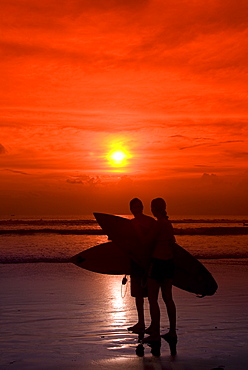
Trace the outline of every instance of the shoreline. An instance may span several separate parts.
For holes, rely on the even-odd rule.
[[[136,321],[136,313],[133,300],[130,296],[129,285],[125,298],[121,298],[121,276],[96,274],[79,268],[71,264],[11,264],[1,265],[0,271],[1,285],[0,289],[2,318],[1,331],[1,339],[2,354],[0,358],[0,369],[38,369],[104,369],[148,369],[155,368],[169,370],[211,370],[218,367],[227,370],[246,370],[248,365],[247,343],[248,335],[248,316],[246,308],[248,303],[247,283],[248,279],[248,266],[231,262],[204,261],[204,264],[214,276],[219,286],[217,293],[213,296],[200,299],[193,294],[174,288],[174,296],[177,307],[178,325],[178,354],[174,359],[170,356],[167,343],[162,341],[162,355],[158,358],[151,355],[149,347],[145,348],[145,358],[140,358],[135,355],[137,340],[136,336],[125,329]],[[164,333],[167,329],[166,313],[160,298],[162,320],[161,327]],[[149,322],[148,305],[146,301],[145,310],[148,326]]]
[[[0,235],[22,235],[45,234],[49,234],[72,235],[107,235],[101,228],[95,229],[64,229],[46,228],[30,229],[24,228],[26,229],[0,229]],[[230,227],[226,226],[212,226],[210,227],[204,227],[196,228],[198,227],[191,228],[173,228],[175,235],[207,235],[211,236],[226,235],[226,236],[231,235],[248,235],[248,226],[234,226]]]

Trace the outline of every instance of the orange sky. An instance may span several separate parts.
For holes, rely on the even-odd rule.
[[[151,0],[69,0],[65,1],[7,0],[1,3],[2,20],[0,26],[1,30],[0,163],[0,215],[57,215],[88,214],[94,211],[128,213],[128,201],[136,195],[142,199],[148,212],[151,198],[162,196],[167,200],[169,214],[248,214],[248,169],[247,116],[248,5],[247,0],[186,0]],[[115,147],[121,147],[129,153],[126,166],[115,168],[110,165],[106,155]]]

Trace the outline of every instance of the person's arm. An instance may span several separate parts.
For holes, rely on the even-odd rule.
[[[168,220],[167,224],[167,228],[168,238],[170,244],[174,244],[176,241],[174,234],[174,230],[172,225],[170,221]]]

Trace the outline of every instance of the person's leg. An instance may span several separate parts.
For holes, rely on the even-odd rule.
[[[142,296],[138,296],[135,298],[136,302],[136,306],[138,317],[138,325],[142,327],[146,326],[145,325],[144,314],[144,298]]]
[[[177,344],[176,323],[176,308],[172,295],[172,280],[170,279],[165,279],[161,286],[163,299],[166,305],[169,320],[170,326],[169,332],[163,335],[161,335],[162,338],[168,342],[170,348],[171,354],[173,356],[177,354]]]
[[[148,330],[149,333],[153,336],[159,336],[160,338],[160,309],[158,303],[158,297],[160,285],[159,282],[154,279],[149,278],[148,281],[148,296],[150,312],[151,320],[151,324]]]
[[[162,293],[162,297],[165,303],[167,310],[168,317],[169,319],[170,327],[168,335],[172,336],[176,336],[176,307],[173,299],[172,292],[172,280],[170,279],[165,279],[161,286]]]
[[[128,330],[136,332],[144,331],[145,327],[144,312],[144,298],[143,296],[145,295],[143,289],[141,285],[141,278],[136,276],[131,276],[131,294],[135,299],[136,308],[138,317],[138,322],[134,325],[128,328]]]

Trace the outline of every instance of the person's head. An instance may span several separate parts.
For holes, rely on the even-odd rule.
[[[143,204],[141,200],[137,198],[133,198],[130,202],[130,210],[134,216],[136,216],[143,213]]]
[[[153,214],[156,218],[162,217],[166,217],[167,216],[166,207],[166,203],[164,199],[162,198],[156,198],[152,200],[151,205],[151,210]]]

